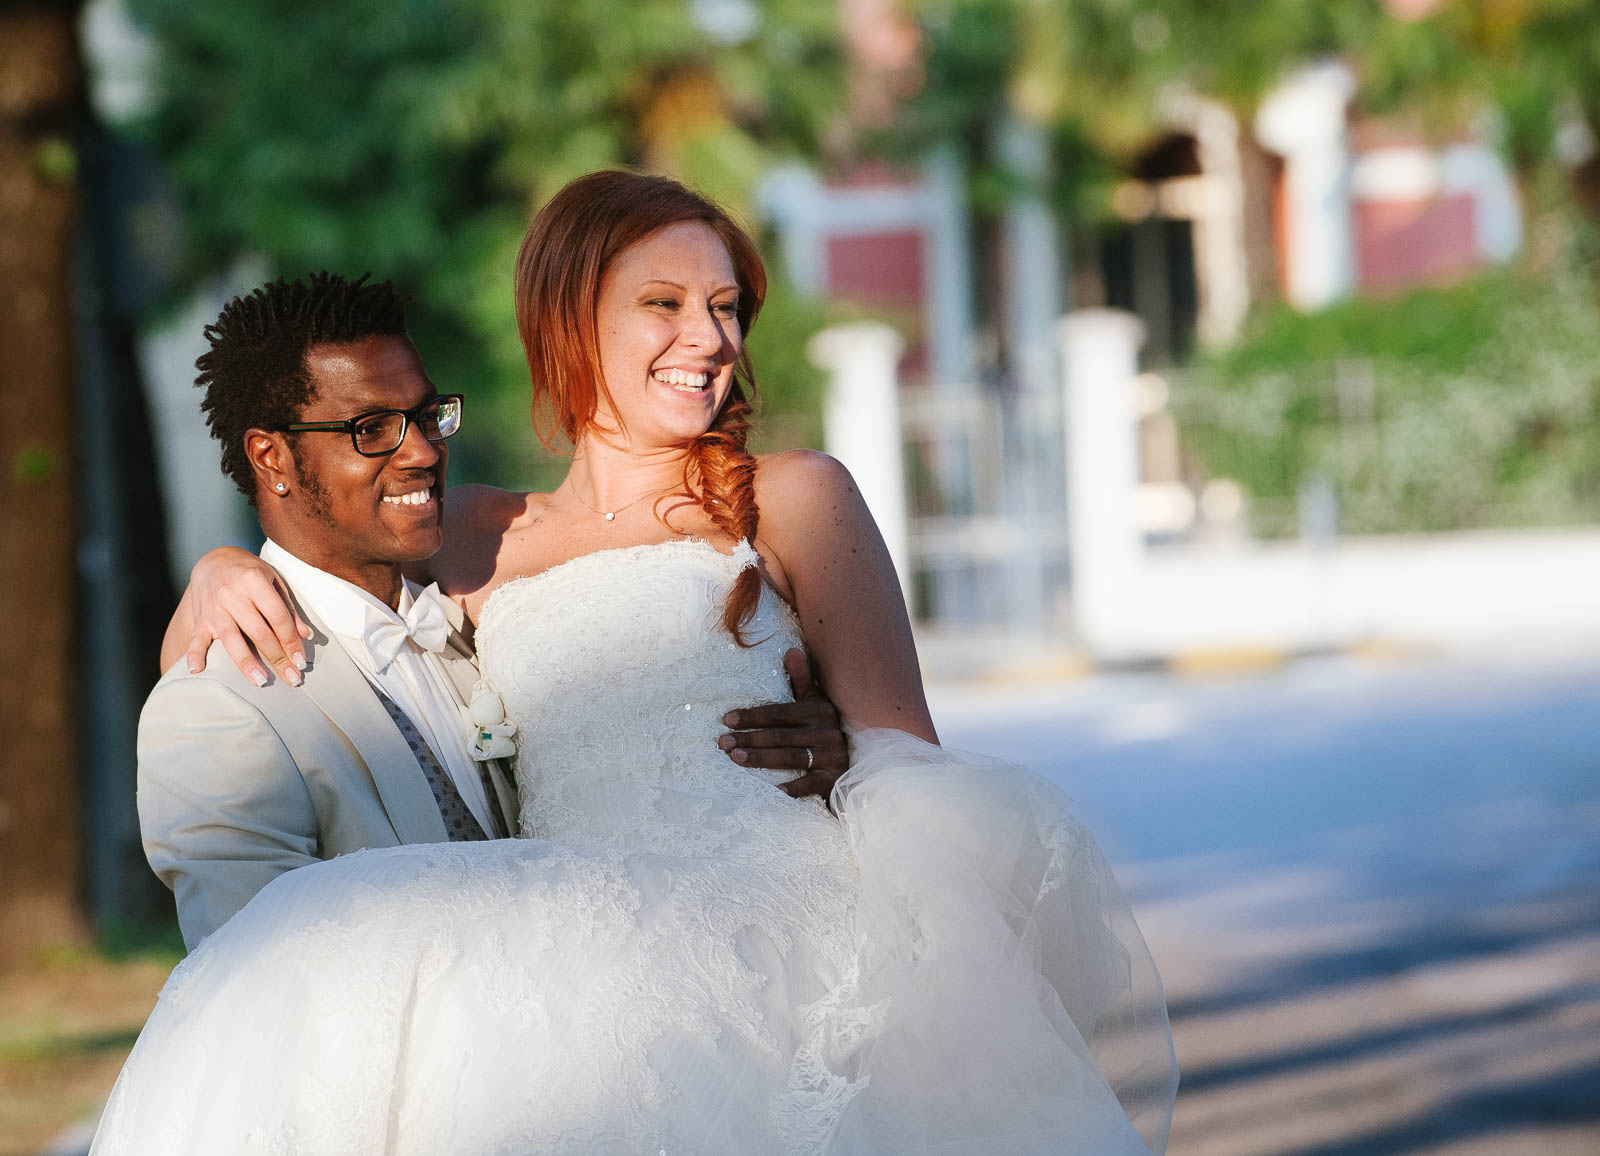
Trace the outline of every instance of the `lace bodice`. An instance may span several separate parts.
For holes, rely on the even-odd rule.
[[[511,580],[491,594],[480,615],[477,642],[483,674],[500,692],[518,731],[517,771],[523,835],[633,850],[696,854],[722,851],[753,836],[766,841],[804,818],[835,827],[818,799],[793,800],[774,787],[789,774],[740,768],[715,746],[726,710],[791,697],[781,658],[787,649],[802,643],[791,611],[767,585],[745,632],[753,646],[739,647],[720,624],[724,602],[736,575],[757,558],[748,542],[725,555],[704,541],[683,540],[591,553],[530,577]]]
[[[730,1030],[766,1062],[788,1067],[769,1108],[790,1152],[820,1151],[843,1107],[861,1087],[835,1069],[871,1024],[871,1016],[837,1014],[854,998],[855,947],[851,932],[857,873],[847,836],[819,798],[795,799],[776,788],[790,773],[741,768],[716,746],[727,710],[792,697],[781,658],[802,641],[793,614],[766,585],[740,647],[721,626],[725,599],[738,573],[758,560],[748,542],[725,555],[704,541],[683,540],[593,553],[498,588],[482,609],[477,636],[481,672],[499,691],[518,730],[517,775],[523,837],[635,857],[640,853],[700,864],[700,870],[675,878],[673,906],[711,934],[689,937],[645,914],[651,904],[635,886],[605,886],[591,869],[571,876],[595,884],[581,902],[563,903],[634,937],[654,967],[632,992],[626,1032],[632,1042],[614,1057],[629,1086],[660,1088],[659,1075],[645,1060],[653,1040],[676,1030],[711,1040]],[[673,993],[692,975],[704,974],[708,1002],[692,1012]],[[762,1005],[810,991],[798,1020]],[[617,1151],[634,1146],[642,1123],[610,1137]],[[786,961],[781,967],[751,966],[770,951]],[[707,943],[738,948],[706,957]]]

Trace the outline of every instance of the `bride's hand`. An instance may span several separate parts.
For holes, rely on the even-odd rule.
[[[182,644],[190,672],[203,671],[210,643],[218,640],[243,674],[259,685],[266,685],[271,667],[291,685],[300,685],[306,661],[302,640],[311,637],[311,628],[296,614],[285,585],[274,570],[253,553],[228,546],[207,552],[193,568],[189,584],[163,644],[163,667],[173,660],[170,650]]]
[[[807,654],[793,647],[784,655],[784,665],[796,701],[789,703],[776,703],[728,712],[722,721],[731,731],[719,737],[718,744],[737,763],[747,767],[796,770],[803,773],[779,787],[794,798],[817,794],[827,801],[834,784],[849,766],[849,749],[837,709],[816,682]]]

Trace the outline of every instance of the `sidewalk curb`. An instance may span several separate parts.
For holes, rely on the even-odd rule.
[[[924,678],[930,683],[965,683],[992,685],[1068,682],[1106,675],[1150,674],[1192,679],[1247,677],[1271,674],[1297,662],[1344,657],[1379,663],[1402,663],[1437,657],[1441,652],[1429,647],[1377,640],[1346,645],[1296,648],[1255,645],[1198,648],[1145,656],[1099,657],[1084,649],[1068,645],[1040,647],[1024,642],[972,649],[958,657],[935,646],[923,665]]]

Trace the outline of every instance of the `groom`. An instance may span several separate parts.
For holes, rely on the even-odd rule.
[[[405,331],[404,299],[391,284],[369,285],[321,272],[296,283],[277,281],[230,302],[205,333],[211,349],[197,361],[209,425],[221,444],[222,468],[254,504],[267,541],[260,554],[277,570],[310,633],[301,672],[287,664],[278,680],[249,660],[247,677],[218,641],[197,673],[176,663],[153,689],[141,715],[138,744],[138,804],[145,852],[155,872],[174,891],[181,930],[191,949],[245,905],[265,885],[289,870],[363,848],[514,836],[519,808],[510,766],[489,754],[461,713],[477,679],[470,625],[455,602],[403,579],[402,565],[430,557],[442,544],[446,441],[460,427],[462,399],[438,395]],[[848,757],[836,710],[815,688],[797,650],[786,659],[799,701],[734,712],[725,725],[753,728],[724,735],[718,744],[744,765],[815,769],[785,789],[826,795]]]

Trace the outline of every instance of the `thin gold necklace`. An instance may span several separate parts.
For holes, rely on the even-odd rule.
[[[584,499],[569,475],[566,481],[569,487],[583,506],[592,512],[603,517],[605,521],[610,522],[615,520],[616,515],[652,496],[659,496],[668,492],[672,487],[667,487],[656,491],[648,492],[612,510],[604,511],[597,508]]]

